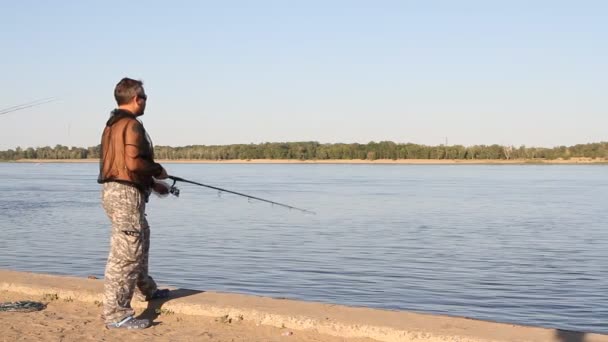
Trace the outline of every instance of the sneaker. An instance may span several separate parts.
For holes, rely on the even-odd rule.
[[[106,324],[107,329],[115,329],[119,328],[128,329],[143,329],[147,328],[151,326],[150,320],[146,319],[136,319],[132,316],[129,316],[118,322]]]
[[[170,291],[169,289],[158,289],[147,299],[150,300],[161,299],[169,297]]]

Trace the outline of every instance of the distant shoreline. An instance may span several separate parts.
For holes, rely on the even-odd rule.
[[[608,159],[592,158],[572,158],[567,160],[561,159],[547,160],[549,159],[519,159],[505,160],[483,159],[470,160],[456,159],[399,159],[395,160],[389,159],[365,160],[357,159],[341,160],[309,160],[287,159],[259,159],[241,160],[237,159],[227,160],[200,160],[194,159],[168,160],[158,159],[158,163],[193,164],[371,164],[369,165],[380,164],[427,165],[456,165],[461,164],[468,165],[483,164],[487,165],[496,164],[608,164]],[[11,163],[98,163],[100,159],[20,159],[13,161],[5,161]]]

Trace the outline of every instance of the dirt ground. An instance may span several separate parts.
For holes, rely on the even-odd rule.
[[[306,331],[292,330],[260,325],[245,321],[223,317],[192,316],[172,313],[169,309],[158,312],[143,312],[141,317],[154,318],[154,326],[141,331],[125,330],[107,330],[101,319],[101,303],[85,303],[67,299],[27,295],[19,293],[0,291],[0,302],[10,302],[22,300],[29,300],[48,303],[44,310],[30,313],[16,312],[0,312],[0,342],[17,341],[184,341],[248,341],[280,342],[287,341],[310,342],[373,342],[373,339],[343,338]]]

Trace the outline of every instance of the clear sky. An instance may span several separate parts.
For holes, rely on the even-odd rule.
[[[113,88],[120,78],[127,76],[143,80],[150,100],[143,120],[156,145],[220,144],[301,141],[360,143],[386,140],[434,145],[444,144],[494,144],[537,146],[570,145],[608,140],[608,1],[486,1],[447,1],[317,0],[295,1],[16,1],[0,0],[0,109],[42,98],[59,97],[60,101],[0,116],[0,149],[53,145],[97,146],[106,119],[114,107]]]

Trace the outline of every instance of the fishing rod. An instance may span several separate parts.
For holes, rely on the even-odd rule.
[[[176,188],[175,185],[177,181],[188,183],[217,190],[221,192],[225,192],[245,197],[251,199],[258,200],[290,209],[294,209],[305,213],[316,214],[315,212],[276,202],[245,194],[217,187],[196,182],[185,179],[179,177],[171,176],[166,177],[174,181],[171,187],[170,191],[174,196],[179,196],[179,189]]]
[[[37,106],[51,102],[55,101],[58,99],[54,97],[50,98],[40,99],[22,104],[0,109],[0,115],[8,114],[9,113],[20,110],[28,108]]]

